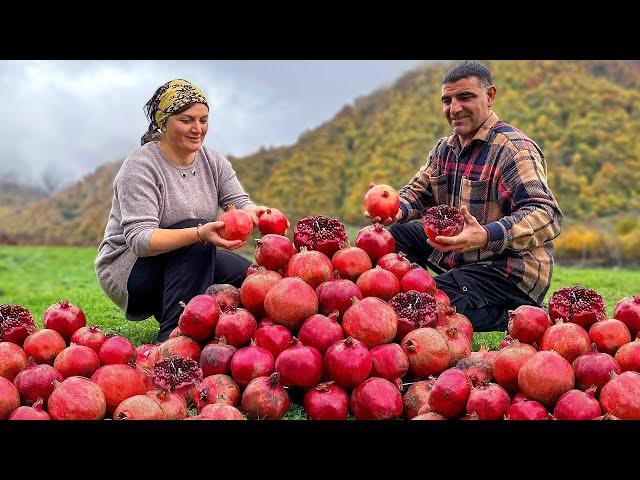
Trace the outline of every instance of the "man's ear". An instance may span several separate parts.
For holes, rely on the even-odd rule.
[[[488,100],[488,106],[491,108],[495,97],[496,91],[496,87],[492,85],[492,86],[488,88],[487,92]]]

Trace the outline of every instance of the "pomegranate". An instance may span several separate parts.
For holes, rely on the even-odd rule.
[[[419,381],[412,384],[409,387],[403,398],[403,408],[406,419],[411,419],[418,415],[421,408],[427,406],[430,410],[429,399],[432,388],[435,381],[435,377],[431,377],[429,380]]]
[[[353,281],[351,282],[356,282],[360,275],[366,271],[370,270],[372,267],[371,257],[365,251],[357,247],[346,247],[339,250],[331,258],[333,268],[339,272],[341,277]]]
[[[373,297],[367,297],[360,301],[354,299],[353,305],[344,313],[343,317],[342,326],[345,334],[363,342],[369,348],[391,342],[396,335],[397,329],[397,316],[393,308],[379,298]]]
[[[372,366],[371,377],[377,377],[384,378],[391,381],[405,376],[409,368],[409,360],[399,344],[395,343],[391,343],[377,346],[371,349],[370,353],[372,360]]]
[[[277,209],[273,208],[268,208],[259,215],[258,220],[258,228],[263,235],[273,234],[281,236],[284,236],[289,224],[289,223],[285,215]]]
[[[136,369],[128,365],[122,364],[110,364],[100,367],[91,377],[91,381],[98,385],[104,394],[106,402],[106,414],[111,418],[117,406],[125,399],[138,394],[146,394],[147,388],[142,378]],[[73,378],[83,378],[81,377],[70,377],[67,381]]]
[[[196,387],[194,393],[194,404],[199,412],[207,405],[216,403],[220,403],[235,406],[240,402],[240,389],[238,385],[229,375],[218,374],[204,378]]]
[[[450,354],[449,367],[454,367],[461,360],[468,357],[471,352],[471,340],[463,334],[459,334],[456,328],[443,326],[444,327],[437,327],[437,329],[444,337],[448,345]]]
[[[501,350],[510,346],[517,342],[517,340],[509,335],[506,335],[501,341],[499,345],[499,350]]]
[[[402,347],[409,360],[409,371],[414,377],[421,378],[427,377],[431,375],[438,375],[446,369],[449,363],[449,348],[445,339],[436,329],[430,328],[419,328],[408,333],[401,342]]]
[[[10,381],[13,381],[16,375],[25,369],[28,365],[27,356],[21,347],[11,342],[0,342],[0,376]]]
[[[602,415],[600,405],[595,396],[596,387],[594,386],[585,391],[577,390],[570,390],[561,396],[554,408],[553,414],[556,419],[561,420],[591,420]]]
[[[176,326],[170,333],[169,336],[169,338],[174,338],[180,336],[184,335],[183,334],[179,327]]]
[[[466,410],[468,414],[476,413],[479,420],[502,420],[510,405],[510,397],[506,390],[499,385],[492,383],[488,383],[473,388],[468,398],[466,406]]]
[[[217,337],[224,336],[229,344],[239,348],[248,344],[255,333],[257,326],[256,318],[247,310],[242,308],[237,308],[221,314],[215,329],[215,334]]]
[[[640,296],[631,296],[622,299],[617,303],[614,309],[614,318],[625,323],[631,334],[633,336],[640,332]]]
[[[324,368],[329,379],[335,380],[336,384],[345,389],[353,389],[367,379],[372,369],[372,359],[370,353],[365,344],[351,337],[347,338],[336,343],[329,347],[324,356]]]
[[[449,296],[443,291],[444,290],[436,289],[436,293],[433,295],[435,300],[440,306],[445,307],[451,307],[451,304]]]
[[[207,420],[245,420],[244,416],[238,409],[233,406],[224,404],[210,404],[203,407],[200,415]]]
[[[412,418],[411,420],[447,420],[447,418],[433,411],[428,411],[423,413],[422,413]]]
[[[24,405],[32,405],[38,398],[42,398],[45,405],[54,388],[52,382],[55,380],[62,382],[63,378],[61,374],[51,366],[47,364],[37,365],[31,361],[27,368],[15,376],[14,383],[18,390],[21,398]]]
[[[156,362],[162,359],[162,355],[160,351],[159,346],[154,344],[144,344],[136,348],[136,361],[135,359],[136,368],[152,370]]]
[[[454,368],[465,372],[469,378],[473,386],[476,387],[482,383],[489,383],[493,378],[493,369],[492,365],[482,358],[477,357],[473,358],[470,357],[464,358],[458,361]]]
[[[595,419],[592,420],[623,420],[620,418],[615,416],[608,413],[605,414],[595,418]]]
[[[66,300],[60,300],[59,302],[52,305],[43,313],[43,323],[45,328],[57,331],[63,338],[67,343],[73,334],[79,329],[86,326],[86,318],[84,312],[78,307]]]
[[[621,373],[621,367],[613,357],[606,353],[599,353],[596,344],[592,343],[590,350],[587,354],[577,357],[572,363],[572,367],[574,371],[577,389],[585,390],[592,386],[596,386],[598,393],[602,388],[610,379],[610,372]]]
[[[624,420],[640,420],[640,373],[628,371],[618,375],[612,372],[610,381],[604,385],[600,394],[600,404],[604,412],[611,414]]]
[[[308,420],[347,420],[349,408],[349,398],[344,389],[331,382],[321,383],[310,389],[305,393],[303,401]]]
[[[218,229],[218,234],[223,238],[227,240],[240,240],[245,241],[253,229],[254,224],[249,213],[241,209],[236,209],[235,205],[229,205],[226,211],[219,217],[219,221],[224,222],[224,226]]]
[[[537,401],[548,407],[553,406],[557,401],[561,395],[573,388],[575,380],[574,373],[568,361],[563,357],[554,351],[538,351],[527,360],[522,366],[518,374],[518,384],[521,391],[529,398]]]
[[[263,266],[267,269],[273,271],[278,271],[285,268],[290,259],[296,252],[294,245],[287,237],[280,235],[268,234],[260,239],[255,239],[255,258],[258,265]]]
[[[47,412],[43,410],[43,404],[42,399],[38,399],[31,407],[27,406],[21,406],[14,410],[11,414],[8,419],[11,420],[51,420],[51,418]],[[2,415],[0,413],[0,419],[2,419]],[[0,406],[0,411],[2,408]]]
[[[102,331],[98,325],[94,325],[92,326],[86,326],[79,329],[71,336],[70,343],[72,343],[88,347],[92,349],[98,354],[102,344],[107,340],[107,335]]]
[[[459,209],[455,207],[446,205],[438,205],[430,208],[423,214],[423,228],[425,233],[433,243],[437,236],[444,236],[448,237],[457,235],[463,230],[465,223],[464,217]]]
[[[640,372],[640,339],[637,339],[624,345],[616,352],[615,357],[616,362],[618,363],[622,371],[633,371]]]
[[[265,315],[264,302],[267,292],[282,280],[282,276],[278,273],[273,271],[267,270],[263,267],[258,267],[255,273],[246,277],[240,288],[240,298],[242,306],[254,315],[259,317]]]
[[[259,266],[257,263],[252,263],[247,269],[246,276],[249,276],[253,274],[258,270]]]
[[[604,302],[600,294],[593,290],[579,285],[575,286],[562,288],[554,292],[549,301],[549,314],[552,321],[561,318],[568,322],[573,322],[588,330],[592,324],[606,317],[605,306]]]
[[[192,399],[197,383],[203,380],[202,371],[196,361],[190,358],[176,355],[161,360],[155,364],[153,371],[153,381],[155,386],[159,389],[177,393],[189,403]]]
[[[113,415],[113,420],[166,420],[166,416],[163,410],[155,400],[146,395],[135,395],[124,400],[117,406]]]
[[[61,351],[54,360],[53,367],[61,373],[64,378],[73,376],[90,377],[101,366],[98,355],[95,351],[88,347],[72,344],[71,346]]]
[[[375,224],[362,228],[356,235],[355,243],[356,247],[360,248],[366,252],[371,259],[372,264],[376,264],[378,260],[387,254],[396,252],[396,241],[389,231],[380,223]]]
[[[459,333],[464,334],[468,339],[473,339],[473,326],[471,322],[465,315],[458,313],[454,311],[446,315],[445,320],[443,325],[449,327],[455,327]],[[497,355],[497,350],[496,352],[492,355]]]
[[[626,325],[621,321],[613,319],[606,319],[594,323],[590,328],[588,334],[591,341],[597,344],[598,350],[609,354],[613,356],[620,347],[631,341],[631,335]]]
[[[265,297],[264,306],[267,314],[275,322],[283,325],[295,333],[307,318],[318,312],[318,298],[313,288],[299,278],[295,277],[284,278],[268,291]]]
[[[362,292],[362,297],[376,297],[386,301],[390,300],[393,297],[400,291],[400,284],[396,276],[392,273],[378,266],[363,273],[357,280],[356,285],[360,292]]]
[[[300,252],[293,255],[285,267],[284,272],[284,277],[298,277],[307,283],[314,289],[331,278],[333,270],[333,266],[328,256],[318,251],[308,250],[304,247],[301,247]]]
[[[180,330],[184,335],[188,336],[197,341],[203,341],[211,337],[217,325],[220,315],[220,309],[217,301],[214,297],[204,294],[194,296],[186,305],[181,300],[179,303],[184,309],[179,317],[178,326]]]
[[[127,338],[117,335],[108,337],[102,345],[98,353],[101,365],[118,364],[125,364],[134,365],[137,354],[136,347]]]
[[[450,419],[460,416],[464,410],[470,395],[472,386],[470,380],[464,372],[456,369],[447,369],[435,381],[431,390],[429,398],[429,404],[434,411]]]
[[[168,339],[159,345],[159,348],[163,358],[164,358],[176,355],[190,358],[196,361],[199,361],[201,353],[201,349],[198,343],[194,340],[185,336],[178,336],[173,338]]]
[[[59,383],[55,381],[55,389],[47,401],[48,412],[52,420],[100,420],[104,417],[108,407],[108,400],[101,386],[86,378],[82,377],[72,376]],[[113,365],[104,368],[122,367],[132,369],[125,365]]]
[[[536,349],[530,345],[516,341],[515,343],[499,351],[493,364],[493,375],[497,383],[513,393],[519,390],[518,380],[519,372],[522,366],[536,353]]]
[[[7,379],[3,377],[0,377],[0,420],[7,420],[12,413],[13,412],[20,407],[20,394],[16,386]]]
[[[352,304],[352,297],[362,299],[363,295],[358,287],[352,281],[340,278],[339,272],[335,270],[331,279],[318,285],[315,291],[318,297],[320,312],[327,314],[337,311],[340,317]]]
[[[420,292],[427,293],[431,295],[435,294],[437,287],[434,279],[427,270],[416,264],[412,264],[412,268],[401,278],[400,285],[402,292],[408,292],[412,290]]]
[[[258,328],[255,333],[256,345],[269,351],[272,355],[276,360],[280,353],[290,347],[293,336],[290,330],[283,326],[270,323]]]
[[[184,399],[177,394],[172,392],[156,389],[152,389],[144,394],[156,401],[159,405],[164,413],[165,418],[168,420],[181,420],[187,417],[187,408]]]
[[[231,359],[238,349],[232,345],[228,345],[225,336],[222,336],[217,339],[217,342],[206,345],[202,351],[199,360],[199,365],[203,372],[203,376],[206,377],[216,374],[228,374],[230,370]]]
[[[344,333],[342,328],[337,321],[339,313],[337,310],[328,316],[317,314],[310,317],[303,323],[299,331],[298,338],[303,345],[312,347],[316,349],[323,355],[330,346],[344,338]]]
[[[280,380],[283,386],[307,389],[319,383],[322,377],[323,369],[323,358],[319,351],[312,347],[297,343],[280,354],[275,362],[275,370],[280,373]]]
[[[323,253],[330,258],[340,249],[348,246],[348,237],[346,229],[343,223],[334,218],[323,216],[309,216],[299,220],[294,228],[294,245],[299,251],[303,246],[310,250],[315,250]]]
[[[546,311],[538,307],[527,305],[522,305],[509,312],[508,332],[511,337],[516,339],[523,343],[531,344],[535,343],[539,343],[544,333],[552,324],[550,319]]]
[[[274,372],[268,377],[259,377],[251,381],[244,391],[241,400],[241,410],[245,412],[248,418],[253,419],[263,419],[278,420],[282,418],[289,409],[291,405],[287,392],[280,384],[280,373]]]
[[[538,402],[533,400],[523,400],[523,401],[512,403],[507,410],[505,417],[506,420],[547,420],[550,416],[548,412],[544,406]]]
[[[351,408],[354,415],[357,420],[389,420],[401,417],[403,408],[402,398],[397,386],[388,380],[381,378],[372,377],[366,380],[353,390],[350,400]]]
[[[52,365],[57,355],[67,347],[64,339],[57,331],[49,329],[43,329],[35,332],[28,336],[24,341],[23,348],[26,355],[33,358],[36,363],[41,364],[46,363]]]
[[[16,305],[0,304],[0,341],[9,342],[22,346],[26,337],[38,329],[31,314],[27,309],[20,305]]]
[[[398,326],[395,340],[400,341],[411,331],[417,328],[434,327],[436,326],[438,315],[438,308],[435,300],[430,294],[414,291],[410,291],[406,293],[401,292],[394,296],[388,303],[395,311],[398,317]]]
[[[387,253],[377,260],[377,266],[389,271],[395,275],[399,282],[405,274],[411,269],[411,263],[403,252],[397,253]]]
[[[370,214],[372,218],[378,217],[382,220],[389,218],[394,218],[398,212],[399,206],[399,197],[396,191],[391,186],[384,184],[377,184],[371,183],[367,192],[364,197],[364,204],[365,210]]]
[[[268,376],[274,371],[275,363],[273,355],[267,350],[257,346],[253,340],[251,345],[240,349],[232,356],[230,367],[231,375],[240,387],[245,387],[255,378],[262,376]]]
[[[557,319],[556,324],[550,327],[544,332],[540,345],[540,350],[554,350],[566,359],[570,363],[579,356],[586,354],[591,343],[589,336],[585,330],[579,325],[575,323],[563,323],[563,319]]]
[[[240,293],[239,289],[232,285],[228,284],[214,284],[205,289],[204,295],[208,295],[214,297],[218,305],[220,312],[226,311],[232,308],[240,306]]]

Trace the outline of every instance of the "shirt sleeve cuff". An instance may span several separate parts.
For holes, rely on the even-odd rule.
[[[488,240],[485,249],[492,251],[496,253],[501,253],[505,250],[506,246],[506,232],[503,225],[500,222],[496,221],[483,226],[487,232],[488,236]]]

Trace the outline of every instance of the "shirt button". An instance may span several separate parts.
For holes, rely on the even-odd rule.
[[[463,286],[462,289],[465,293],[467,290],[468,290],[466,286]]]

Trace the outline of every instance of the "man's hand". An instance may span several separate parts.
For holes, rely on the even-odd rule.
[[[388,226],[399,221],[402,216],[402,212],[399,208],[394,218],[390,217],[383,219],[377,216],[372,218],[368,211],[364,211],[364,216],[370,220],[372,224],[379,223],[384,224],[382,225]]]
[[[465,220],[465,225],[461,233],[451,237],[441,236],[437,236],[434,242],[427,240],[427,243],[435,248],[438,252],[448,252],[452,251],[456,253],[460,253],[483,248],[486,246],[488,239],[487,231],[478,222],[475,217],[468,212],[466,205],[462,205],[461,210]]]

